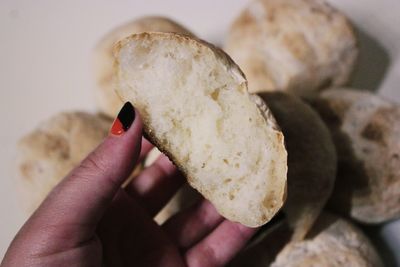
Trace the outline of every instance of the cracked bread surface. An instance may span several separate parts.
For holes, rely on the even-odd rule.
[[[347,83],[351,76],[358,54],[357,40],[350,21],[340,12],[322,0],[252,0],[235,20],[231,26],[224,48],[227,52],[243,70],[249,82],[249,91],[253,93],[269,91],[284,91],[305,97],[314,97],[319,91],[331,86],[339,86]]]

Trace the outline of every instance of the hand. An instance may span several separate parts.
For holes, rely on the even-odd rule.
[[[166,266],[223,266],[243,247],[256,230],[223,219],[208,201],[202,200],[193,207],[174,216],[161,226],[156,224],[153,217],[167,202],[185,181],[165,156],[161,156],[154,164],[143,170],[124,190],[120,187],[135,167],[136,163],[151,149],[151,145],[142,137],[142,121],[129,102],[123,108],[114,123],[110,135],[75,169],[57,185],[21,229],[11,244],[2,262],[1,267],[16,266],[20,267],[51,266]]]

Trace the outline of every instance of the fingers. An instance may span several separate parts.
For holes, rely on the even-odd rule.
[[[141,149],[140,154],[138,161],[140,161],[144,160],[144,159],[154,146],[153,144],[148,141],[145,137],[142,137],[141,145]]]
[[[138,177],[134,178],[130,184],[125,189],[127,193],[139,201],[152,217],[157,214],[157,213],[168,201],[183,184],[185,182],[184,178],[170,160],[165,155],[161,155],[155,162],[140,173]]]
[[[178,247],[184,249],[188,248],[203,238],[222,222],[223,218],[216,210],[208,200],[203,200],[195,205],[196,206],[175,215],[168,220],[162,227],[167,234],[175,243]]]
[[[53,227],[58,225],[81,226],[95,226],[99,220],[123,182],[132,171],[139,155],[142,135],[142,123],[139,114],[135,114],[133,106],[128,102],[122,109],[113,125],[109,136],[75,169],[52,191],[38,210],[35,215],[45,225],[51,224]]]
[[[249,228],[240,224],[225,220],[208,236],[189,250],[185,255],[187,265],[192,267],[203,266],[213,267],[222,266],[226,264],[245,246],[248,241],[255,233],[258,230],[254,228]]]

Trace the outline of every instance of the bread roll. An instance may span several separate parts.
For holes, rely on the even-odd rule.
[[[324,92],[316,102],[315,105],[332,132],[338,155],[338,175],[333,194],[329,203],[336,211],[349,215],[360,222],[369,223],[380,223],[391,219],[400,218],[400,105],[367,92],[344,89],[334,89]]]
[[[298,241],[303,239],[307,233],[325,205],[332,192],[336,175],[336,166],[337,164],[335,148],[329,131],[317,113],[308,105],[296,97],[280,92],[271,92],[259,95],[264,99],[281,128],[285,138],[286,147],[288,152],[288,194],[284,209],[290,225],[294,231],[292,239]]]
[[[18,146],[17,168],[19,189],[23,204],[29,213],[33,212],[46,196],[51,189],[87,156],[107,135],[111,122],[103,117],[82,112],[69,112],[67,113],[61,113],[40,124],[38,128],[25,136],[19,141]]]
[[[101,112],[113,118],[116,116],[123,103],[116,94],[112,77],[113,73],[113,57],[112,53],[113,45],[118,41],[134,33],[149,32],[174,32],[192,35],[192,33],[184,27],[176,22],[165,17],[153,16],[148,16],[139,18],[115,28],[106,34],[99,42],[94,49],[93,57],[94,56],[93,64],[95,77],[97,84],[95,94],[97,106]]]
[[[282,245],[290,239],[290,230],[286,224],[282,222],[268,231],[235,258],[229,266],[263,267],[267,266],[276,267],[307,267],[311,266],[332,267],[341,267],[345,266],[360,267],[378,267],[383,266],[382,261],[367,237],[356,226],[341,218],[333,215],[324,213],[318,219],[315,225],[306,240],[298,242],[290,242],[286,245]]]
[[[145,131],[154,144],[172,160],[186,176],[190,185],[199,191],[205,198],[210,200],[221,214],[228,219],[252,227],[259,226],[269,221],[284,203],[286,188],[287,156],[282,133],[265,105],[261,100],[256,104],[247,91],[246,80],[239,68],[223,51],[205,42],[184,35],[169,33],[143,33],[130,36],[117,44],[115,48],[116,68],[116,75],[118,82],[117,92],[124,101],[131,101],[143,118]],[[257,104],[265,106],[258,108]]]
[[[250,92],[277,91],[287,91],[294,94],[307,97],[312,96],[321,89],[331,86],[343,85],[348,81],[358,54],[355,35],[349,22],[344,15],[321,0],[253,0],[234,22],[231,28],[224,48],[242,69],[248,79]]]

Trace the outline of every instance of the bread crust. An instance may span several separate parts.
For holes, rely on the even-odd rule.
[[[321,0],[253,0],[247,7],[236,19],[232,25],[224,48],[240,66],[247,76],[249,83],[249,92],[254,93],[269,91],[286,91],[300,96],[311,97],[326,87],[346,84],[350,77],[358,54],[358,46],[352,26],[345,16]]]
[[[276,259],[271,265],[271,267],[290,266],[302,267],[311,266],[325,266],[340,267],[344,266],[365,267],[382,267],[383,263],[375,249],[367,237],[356,226],[345,220],[330,214],[325,213],[316,221],[316,226],[310,234],[309,238],[302,242],[297,242],[290,243],[278,254]]]
[[[281,92],[262,93],[260,95],[268,105],[273,115],[280,126],[285,137],[286,147],[288,151],[288,196],[284,208],[286,214],[290,225],[294,231],[292,240],[299,241],[303,239],[310,229],[322,210],[331,194],[333,189],[336,176],[336,166],[337,164],[335,148],[329,131],[320,117],[310,106],[294,96]]]
[[[90,114],[85,112],[65,112],[53,116],[49,119],[39,125],[39,127],[21,138],[18,144],[17,151],[17,158],[16,167],[19,189],[18,189],[21,201],[28,214],[32,213],[45,197],[50,190],[75,167],[107,136],[111,121],[104,117],[99,115]]]
[[[134,40],[139,40],[145,42],[151,43],[153,40],[168,39],[178,43],[182,43],[203,52],[200,53],[212,53],[225,66],[226,70],[233,77],[240,87],[240,90],[247,93],[247,82],[243,73],[238,66],[234,63],[232,59],[220,49],[202,40],[187,35],[166,33],[142,33],[130,36],[117,43],[114,49],[114,54],[116,59],[115,64],[116,77],[121,77],[118,66],[120,65],[118,57],[120,50]],[[145,107],[139,107],[144,124],[144,130],[152,143],[156,145],[159,150],[169,157],[172,162],[179,168],[186,177],[190,185],[198,190],[200,190],[196,184],[195,179],[189,174],[189,170],[185,167],[185,162],[179,160],[169,151],[168,146],[157,138],[154,133],[155,129],[150,126],[149,115]],[[270,214],[275,214],[283,204],[285,199],[285,186],[276,189],[277,198],[273,197],[274,207]],[[272,125],[275,133],[279,141],[277,145],[281,150],[280,152],[283,158],[286,152],[284,145],[284,138],[282,133],[278,130],[279,128],[274,120],[269,120],[267,125]],[[252,227],[260,226],[272,218],[268,216],[264,216],[263,218],[241,218],[241,223]],[[230,214],[235,212],[222,209],[220,207],[216,207],[219,212],[224,216],[230,218]],[[271,117],[271,113],[262,113],[266,111],[259,110],[259,114],[266,118]],[[123,98],[122,94],[120,97]]]
[[[382,260],[369,240],[357,227],[348,221],[335,215],[324,212],[317,220],[312,230],[305,240],[298,242],[290,242],[291,234],[290,226],[283,220],[259,235],[260,236],[235,258],[228,266],[235,267],[243,266],[262,267],[268,266],[275,267],[298,267],[321,266],[340,267],[344,266],[361,267],[379,267],[383,266]]]
[[[160,16],[144,16],[119,26],[118,26],[107,33],[96,45],[93,51],[93,69],[97,85],[95,89],[95,98],[99,111],[112,118],[114,118],[123,104],[120,98],[115,93],[113,77],[113,45],[118,41],[132,34],[144,32],[176,32],[194,36],[194,34],[185,27],[169,18]]]
[[[369,223],[380,223],[400,217],[400,173],[399,169],[400,163],[400,106],[385,99],[371,93],[347,89],[332,89],[325,92],[313,103],[330,129],[337,149],[338,157],[338,175],[333,194],[329,202],[330,207],[336,211],[352,217],[360,222]]]

